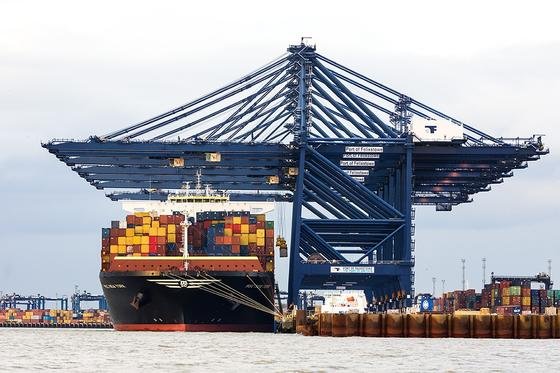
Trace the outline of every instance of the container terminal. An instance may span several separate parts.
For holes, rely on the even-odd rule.
[[[300,44],[289,46],[287,53],[249,74],[200,98],[148,119],[104,135],[93,135],[84,140],[51,140],[41,145],[111,200],[120,201],[134,222],[104,231],[102,240],[116,238],[116,243],[102,241],[102,268],[100,276],[113,318],[122,319],[128,329],[215,330],[253,330],[243,313],[260,312],[272,316],[279,316],[274,301],[274,258],[289,262],[287,305],[304,312],[302,292],[346,289],[363,293],[367,304],[378,304],[387,312],[411,307],[415,298],[414,277],[415,251],[415,205],[433,205],[437,211],[452,211],[453,206],[474,201],[471,197],[511,178],[514,170],[524,168],[549,152],[542,142],[542,135],[508,138],[493,136],[324,56],[304,37]],[[275,242],[264,233],[264,246],[248,240],[251,233],[225,232],[226,225],[236,226],[232,219],[244,217],[249,228],[269,213],[261,204],[291,207],[291,235],[285,240],[280,227]],[[209,299],[216,316],[206,320],[193,309],[196,299]],[[206,244],[194,247],[199,216],[206,233]],[[171,310],[158,307],[171,297],[177,300]],[[162,216],[179,216],[179,223],[165,224]],[[206,187],[189,188],[202,177]],[[273,255],[263,254],[269,247],[273,244]],[[220,275],[236,277],[233,284]],[[150,217],[150,227],[140,220]]]
[[[87,291],[79,292],[76,285],[75,293],[69,298],[65,296],[50,297],[41,295],[22,296],[18,294],[8,294],[0,296],[0,327],[30,327],[53,328],[113,328],[109,314],[106,300],[103,295],[93,295]],[[97,304],[97,307],[83,307],[83,302]]]

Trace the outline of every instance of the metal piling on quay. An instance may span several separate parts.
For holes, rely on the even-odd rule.
[[[326,313],[321,313],[308,316],[304,311],[298,311],[296,318],[296,333],[308,336],[321,336],[344,337],[356,336],[367,337],[396,337],[419,338],[484,338],[507,339],[543,339],[560,338],[560,324],[559,315],[492,315],[488,314],[476,315],[444,314],[427,313],[409,314],[391,313],[387,314],[375,313],[340,313],[336,314]]]

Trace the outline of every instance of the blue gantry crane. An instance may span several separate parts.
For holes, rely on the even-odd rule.
[[[200,170],[213,188],[230,192],[236,200],[273,200],[292,203],[288,301],[294,303],[301,289],[363,289],[370,301],[399,303],[410,302],[414,295],[414,205],[434,205],[438,211],[450,211],[454,205],[471,202],[473,194],[490,190],[492,184],[500,183],[518,169],[548,153],[539,136],[512,139],[493,137],[442,112],[319,54],[314,46],[302,40],[302,44],[289,46],[287,53],[238,80],[195,100],[149,119],[102,136],[92,136],[86,140],[53,140],[42,145],[97,189],[107,190],[110,199],[165,199],[169,190],[179,189]]]
[[[99,310],[107,310],[108,308],[106,299],[104,295],[93,295],[85,290],[81,293],[77,291],[71,296],[71,303],[73,312],[77,314],[81,313],[82,309],[81,306],[81,302],[97,302]]]
[[[16,308],[25,307],[26,310],[46,309],[46,302],[54,302],[58,304],[60,310],[68,310],[68,299],[66,296],[56,297],[47,297],[42,295],[30,296],[21,296],[18,294],[6,294],[0,298],[0,309]]]

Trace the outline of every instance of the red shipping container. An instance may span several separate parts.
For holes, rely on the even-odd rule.
[[[211,227],[212,223],[212,221],[210,220],[205,220],[203,223],[204,230],[205,229],[207,229]]]
[[[236,244],[232,244],[231,247],[231,253],[234,254],[239,254],[240,252],[240,245]]]
[[[215,236],[215,242],[217,245],[221,245],[225,244],[224,239],[224,237],[222,236]]]
[[[167,239],[166,237],[158,236],[157,239],[157,244],[160,245],[165,245],[167,243]]]
[[[249,216],[241,216],[241,224],[249,224]]]
[[[157,248],[158,248],[157,244],[150,244],[149,249],[149,253],[153,253],[153,254],[157,253]]]
[[[126,218],[126,223],[129,224],[135,224],[135,215],[127,215]]]
[[[227,224],[228,225],[229,223],[229,225],[233,224],[233,216],[226,216],[224,220],[226,225],[226,228],[228,228]],[[230,226],[229,228],[231,228]]]
[[[169,224],[169,219],[168,215],[160,215],[160,224]]]
[[[257,221],[256,228],[259,229],[265,229],[265,222],[263,221]]]
[[[266,229],[265,233],[265,237],[270,237],[274,238],[274,229]]]
[[[241,232],[241,224],[233,224],[232,228],[232,232],[235,234],[240,234]]]
[[[102,247],[106,247],[110,245],[110,238],[102,238],[102,242],[101,243]]]
[[[510,305],[521,305],[521,297],[519,296],[512,296],[510,300]]]
[[[252,224],[250,225],[249,226],[249,234],[256,234],[257,226],[258,225]]]
[[[110,231],[110,237],[118,237],[119,235],[119,229],[117,228],[111,228]]]
[[[151,245],[155,245],[159,242],[157,242],[158,237],[156,236],[149,236],[149,244]]]
[[[265,247],[268,248],[274,248],[274,239],[273,237],[271,238],[265,238]]]
[[[161,255],[165,255],[166,247],[166,245],[164,244],[162,245],[157,245],[157,253]]]
[[[232,239],[231,244],[234,245],[240,245],[240,236],[232,236],[231,239]]]
[[[118,237],[114,236],[116,237],[110,237],[109,241],[110,243],[110,245],[118,245]]]
[[[143,225],[143,218],[139,216],[135,216],[134,223],[134,225],[139,226]]]
[[[133,245],[133,253],[141,253],[141,245]]]

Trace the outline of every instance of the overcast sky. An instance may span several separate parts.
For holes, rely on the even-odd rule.
[[[441,293],[441,279],[446,279],[446,290],[460,288],[461,272],[460,258],[466,258],[468,284],[480,289],[482,281],[481,258],[486,256],[488,272],[529,275],[546,270],[549,257],[560,275],[559,233],[560,190],[558,101],[560,89],[560,29],[556,2],[468,1],[459,6],[449,1],[356,2],[295,1],[271,2],[98,1],[88,3],[72,1],[18,1],[0,1],[0,188],[4,206],[0,219],[0,292],[70,294],[75,284],[94,293],[101,291],[98,283],[100,228],[122,215],[119,205],[112,202],[39,146],[40,142],[55,138],[83,138],[121,128],[186,102],[240,76],[284,53],[289,44],[298,43],[301,36],[311,36],[322,54],[496,136],[527,136],[541,133],[552,152],[487,193],[475,195],[473,203],[455,207],[451,213],[435,213],[434,208],[418,207],[416,217],[417,291],[431,291],[431,278],[436,276]],[[280,268],[279,276],[288,272]]]

